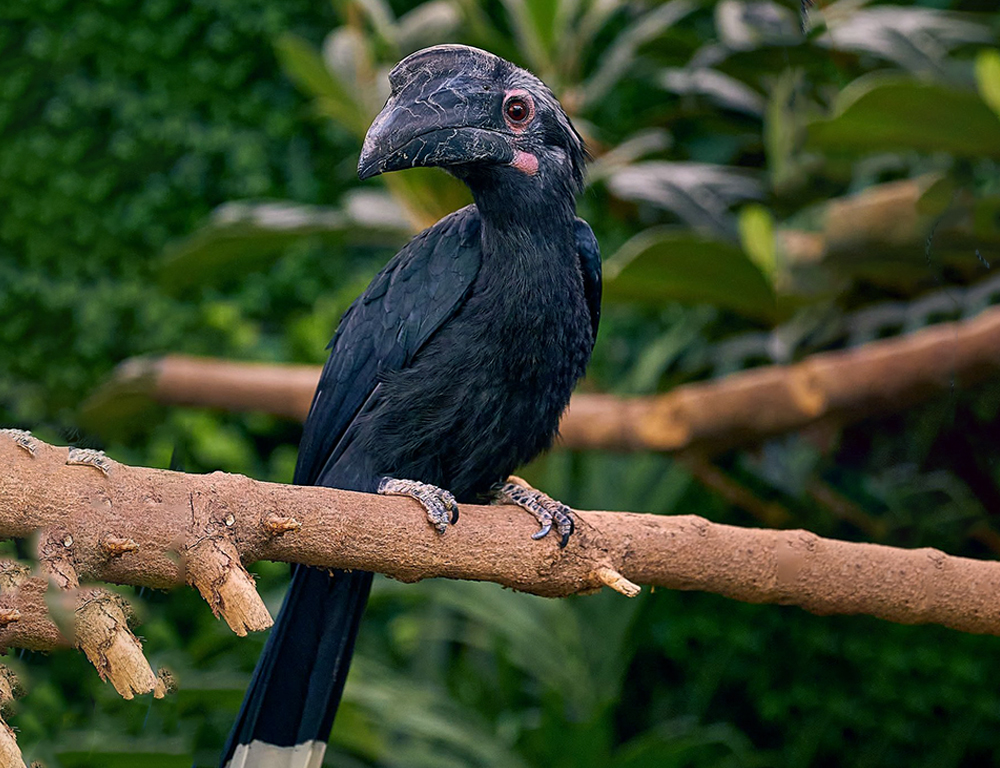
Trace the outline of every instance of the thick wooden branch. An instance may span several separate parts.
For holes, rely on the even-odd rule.
[[[0,768],[23,768],[24,764],[22,755],[17,745],[14,730],[5,722],[4,717],[0,717]],[[19,684],[15,675],[10,669],[4,666],[0,666],[0,708],[6,709],[19,693]]]
[[[0,561],[0,650],[17,647],[38,651],[50,651],[58,648],[75,646],[84,652],[103,680],[108,680],[125,699],[152,691],[158,698],[163,695],[160,684],[143,655],[141,644],[128,627],[132,609],[123,597],[103,588],[80,588],[68,558],[60,558],[59,573],[54,573],[53,554],[43,554],[40,559],[42,576],[33,576],[27,567],[13,561]],[[55,538],[43,536],[41,549],[66,548],[63,543]]]
[[[581,394],[575,395],[560,427],[562,446],[579,449],[686,451],[712,453],[804,427],[823,419],[852,422],[871,415],[902,409],[956,386],[970,386],[1000,373],[1000,308],[993,308],[967,321],[943,323],[900,337],[878,341],[848,350],[816,354],[797,364],[760,367],[712,381],[681,386],[664,395],[623,399],[611,395]],[[141,392],[161,403],[208,406],[235,411],[257,410],[301,420],[307,412],[319,375],[318,367],[251,364],[173,355],[157,359],[131,360],[122,365],[99,399],[119,396],[122,391]]]
[[[823,539],[808,532],[747,529],[713,523],[692,515],[669,517],[631,513],[579,512],[577,532],[564,550],[552,539],[533,541],[534,520],[514,506],[464,506],[461,521],[440,537],[427,523],[422,508],[409,499],[259,482],[229,474],[194,475],[121,465],[104,458],[102,466],[73,461],[73,451],[0,433],[0,537],[29,537],[39,530],[61,530],[73,537],[65,553],[79,579],[158,587],[194,582],[224,617],[248,615],[245,607],[259,601],[249,580],[239,580],[227,594],[221,586],[246,563],[266,559],[335,568],[374,570],[407,582],[436,577],[490,581],[547,597],[589,592],[608,584],[628,591],[627,582],[678,589],[710,591],[747,602],[793,604],[819,614],[863,613],[902,623],[937,623],[963,631],[1000,634],[1000,564],[953,557],[932,549],[909,550]],[[207,541],[223,544],[208,581],[200,584],[193,553]],[[102,543],[110,539],[134,541],[135,547],[110,556]]]

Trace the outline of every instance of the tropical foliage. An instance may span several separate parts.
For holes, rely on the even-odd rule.
[[[101,446],[127,462],[290,480],[299,427],[265,416],[163,408],[123,431],[106,408],[96,417],[82,404],[117,362],[138,354],[174,351],[277,362],[318,362],[342,311],[400,242],[467,199],[463,188],[440,171],[418,170],[359,185],[354,172],[361,137],[385,97],[385,72],[399,57],[428,44],[456,40],[487,48],[534,70],[558,93],[596,155],[579,212],[592,223],[604,250],[607,303],[588,389],[637,395],[971,315],[1000,300],[994,265],[1000,261],[1000,16],[969,0],[892,4],[839,0],[801,15],[797,5],[758,0],[640,2],[612,0],[335,0],[144,0],[6,0],[0,17],[0,423],[35,430],[42,438]],[[743,605],[706,595],[656,592],[630,602],[614,594],[551,602],[477,584],[439,582],[414,585],[378,582],[327,763],[340,766],[477,766],[960,765],[993,763],[1000,710],[998,641],[853,617],[817,618],[794,609]],[[685,462],[660,455],[555,452],[526,470],[530,480],[577,507],[697,514],[739,525],[774,519],[829,535],[989,557],[1000,503],[1000,458],[995,439],[1000,389],[953,384],[945,397],[901,414],[794,435],[714,458],[718,476],[741,489],[741,505]],[[50,766],[211,766],[233,716],[263,638],[235,639],[190,592],[136,594],[149,658],[175,672],[180,690],[165,700],[121,702],[76,653],[14,659],[28,691],[12,719],[26,755]],[[262,591],[276,610],[287,569],[265,562],[256,566]]]

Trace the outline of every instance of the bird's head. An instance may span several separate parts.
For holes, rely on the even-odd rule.
[[[413,53],[402,61],[389,73],[391,96],[367,132],[359,162],[358,176],[363,180],[384,172],[420,166],[441,166],[468,183],[474,193],[487,182],[518,185],[522,189],[555,191],[562,186],[571,196],[582,187],[585,157],[584,144],[552,92],[534,75],[491,53],[463,45],[439,45]]]

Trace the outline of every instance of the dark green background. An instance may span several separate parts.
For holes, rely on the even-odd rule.
[[[270,199],[336,206],[353,186],[358,136],[317,107],[283,70],[275,46],[289,33],[317,48],[331,29],[346,22],[372,32],[357,5],[300,0],[5,0],[0,7],[0,426],[24,427],[53,442],[100,447],[126,462],[290,480],[299,427],[261,414],[231,415],[193,409],[152,409],[128,438],[82,419],[82,404],[121,360],[140,354],[179,352],[275,362],[319,362],[341,311],[394,249],[305,236],[267,257],[226,262],[199,286],[176,287],[163,256],[227,200]],[[932,627],[902,627],[863,617],[814,617],[794,608],[744,605],[709,595],[657,591],[630,602],[615,594],[550,602],[486,585],[437,582],[407,587],[382,580],[376,588],[327,763],[342,766],[948,766],[993,764],[1000,716],[1000,641]],[[749,114],[698,94],[683,96],[655,86],[665,69],[682,67],[718,38],[718,8],[698,4],[690,14],[635,49],[612,90],[574,115],[602,153],[645,128],[667,129],[671,140],[652,158],[748,169],[761,184],[763,204],[775,221],[806,229],[818,227],[817,207],[832,197],[934,170],[978,200],[1000,193],[996,145],[969,149],[948,127],[913,146],[871,146],[840,124],[787,146],[773,133],[830,115],[840,90],[865,73],[882,71],[973,94],[972,60],[983,47],[997,47],[998,14],[974,14],[987,38],[958,44],[931,69],[908,67],[888,53],[826,50],[817,41],[761,44],[727,54],[717,68],[771,101],[767,115]],[[762,500],[789,511],[789,525],[861,541],[867,536],[818,508],[804,490],[813,478],[825,482],[884,526],[883,543],[992,557],[968,532],[999,514],[997,412],[1000,396],[995,380],[974,390],[956,386],[922,407],[837,431],[828,446],[794,436],[717,458],[717,465]],[[121,701],[78,653],[11,654],[27,692],[9,717],[26,757],[50,766],[212,765],[264,638],[235,639],[190,589],[164,593],[135,595],[148,657],[177,676],[181,689],[163,701]],[[635,394],[719,374],[719,342],[735,334],[760,332],[812,308],[827,318],[821,329],[876,301],[909,301],[947,286],[962,287],[993,276],[968,248],[947,261],[930,241],[911,248],[908,277],[897,284],[846,268],[818,278],[828,290],[803,294],[766,318],[740,283],[719,286],[692,272],[690,289],[656,285],[645,272],[611,290],[588,389]],[[663,456],[561,452],[533,464],[528,475],[555,496],[579,507],[691,514],[743,525],[759,524],[694,481],[682,466]],[[667,204],[635,203],[598,181],[580,202],[607,255],[650,224],[698,231],[749,264],[738,245],[737,206],[727,203],[707,227]],[[468,4],[453,39],[490,46],[521,61],[515,24],[501,4]],[[563,93],[599,65],[603,51],[651,4],[622,6],[559,85]],[[287,567],[258,563],[262,594],[276,611]],[[795,356],[845,343],[817,330]],[[380,62],[398,55],[394,46],[371,33]],[[940,0],[936,7],[985,12],[973,2]],[[933,93],[914,107],[936,114]],[[782,104],[776,95],[785,86],[798,96]],[[418,4],[392,2],[396,15]]]

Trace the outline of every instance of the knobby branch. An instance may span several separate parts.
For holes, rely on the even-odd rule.
[[[372,570],[406,582],[435,577],[490,581],[521,591],[553,597],[593,591],[607,585],[631,595],[635,584],[712,592],[748,602],[796,605],[818,614],[868,614],[899,623],[936,623],[967,632],[1000,634],[1000,564],[948,556],[934,549],[911,550],[825,539],[804,531],[748,529],[713,523],[693,515],[663,516],[625,512],[579,512],[577,531],[565,549],[559,549],[554,538],[531,540],[535,522],[517,507],[464,505],[460,522],[440,536],[427,524],[422,508],[410,499],[262,482],[226,473],[199,475],[122,465],[94,452],[50,446],[30,436],[0,432],[0,536],[36,539],[41,574],[54,589],[75,595],[77,616],[90,605],[101,605],[95,646],[98,658],[108,648],[109,627],[126,622],[107,615],[127,613],[80,583],[100,582],[164,588],[186,583],[195,587],[238,634],[269,627],[271,620],[244,565],[263,559],[332,568]],[[0,645],[44,648],[58,633],[38,620],[44,605],[38,579],[25,573],[1,580]],[[139,687],[153,688],[156,676],[147,676]],[[97,658],[98,669],[114,661]]]

